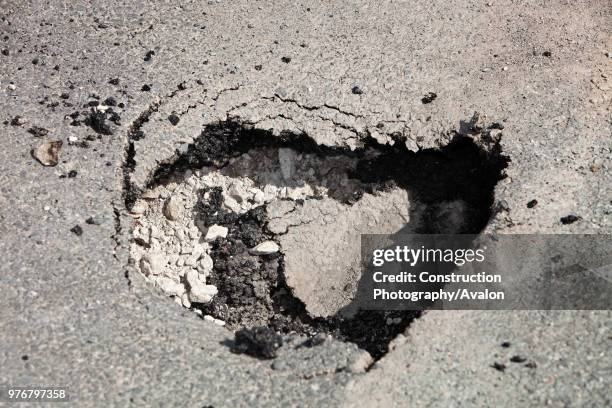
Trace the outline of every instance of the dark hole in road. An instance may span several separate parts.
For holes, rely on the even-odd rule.
[[[445,217],[435,212],[440,203],[461,199],[468,209],[461,215],[464,221],[455,233],[475,234],[481,232],[491,217],[496,183],[501,179],[508,160],[502,155],[498,142],[485,151],[470,138],[456,134],[451,143],[442,148],[410,152],[401,141],[393,146],[381,146],[373,140],[366,140],[364,148],[353,151],[348,149],[318,145],[306,135],[283,133],[279,136],[260,130],[254,130],[235,122],[224,122],[205,127],[199,138],[174,162],[160,167],[155,173],[149,186],[154,186],[186,170],[213,166],[221,169],[233,158],[258,149],[289,148],[302,153],[317,154],[322,160],[345,155],[358,162],[348,177],[359,180],[365,190],[349,196],[333,197],[349,205],[357,202],[364,191],[371,193],[395,187],[406,189],[421,203],[426,205],[426,221],[413,231],[419,233],[445,233]],[[311,336],[322,332],[331,334],[341,340],[355,343],[379,360],[387,351],[389,342],[399,334],[404,332],[410,323],[421,315],[419,311],[373,311],[361,310],[351,317],[335,316],[327,318],[314,318],[309,315],[303,302],[293,295],[285,280],[283,256],[282,252],[265,256],[254,256],[248,252],[257,242],[276,239],[267,227],[265,204],[240,215],[223,209],[220,189],[201,190],[195,215],[207,227],[216,224],[228,227],[229,233],[226,239],[213,242],[211,255],[215,265],[208,282],[218,287],[219,292],[209,304],[191,304],[204,312],[224,321],[230,329],[265,325],[283,333],[296,333]],[[126,203],[133,202],[136,192],[127,190]]]

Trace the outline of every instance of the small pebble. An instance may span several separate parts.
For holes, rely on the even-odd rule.
[[[437,98],[437,94],[433,92],[428,92],[421,100],[421,102],[424,104],[428,104],[432,102]]]
[[[132,215],[136,215],[138,216],[142,215],[146,211],[148,207],[147,203],[141,200],[138,200],[133,206],[130,212]]]
[[[357,85],[356,85],[352,87],[351,92],[354,94],[359,95],[363,94],[363,90]]]
[[[59,161],[59,152],[62,146],[63,142],[58,140],[59,141],[46,141],[44,142],[31,152],[32,154],[36,160],[37,160],[43,165],[52,167],[57,165]]]
[[[79,225],[75,225],[74,227],[69,230],[75,234],[75,235],[80,236],[83,234],[83,229]]]
[[[172,220],[170,221],[175,221],[181,217],[183,208],[182,204],[178,198],[173,196],[168,199],[164,205],[163,212],[167,219]]]
[[[280,249],[279,245],[276,242],[272,241],[266,241],[259,244],[250,250],[251,253],[255,255],[268,255],[273,254],[279,251]]]
[[[179,123],[180,119],[176,114],[172,114],[168,116],[168,119],[172,125],[176,126]]]
[[[228,233],[228,228],[221,226],[215,224],[215,225],[210,226],[207,231],[205,237],[205,241],[209,242],[213,241],[218,238],[226,238]]]

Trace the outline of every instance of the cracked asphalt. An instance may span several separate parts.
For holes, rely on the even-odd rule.
[[[5,147],[0,150],[0,294],[0,385],[67,386],[73,406],[458,406],[611,406],[610,311],[520,312],[439,311],[426,313],[393,343],[393,350],[364,374],[350,369],[360,354],[354,345],[331,341],[311,350],[281,351],[282,365],[230,353],[226,344],[232,334],[189,313],[144,284],[128,265],[131,222],[125,202],[125,189],[144,190],[156,169],[180,156],[208,124],[230,120],[280,135],[284,132],[306,133],[319,144],[355,149],[368,137],[384,144],[404,140],[410,150],[445,146],[476,112],[504,125],[501,146],[510,163],[495,192],[499,209],[485,231],[500,233],[609,233],[612,229],[612,140],[610,90],[612,71],[612,6],[605,0],[515,2],[510,0],[445,2],[441,1],[272,2],[224,1],[163,3],[103,1],[0,2],[0,123]],[[98,135],[87,125],[73,126],[69,115],[97,97],[101,101],[111,96],[124,105],[111,135]],[[46,139],[63,141],[58,166],[45,168],[30,155],[43,139],[36,127],[47,130]],[[523,365],[509,361],[515,354],[527,359]],[[576,215],[576,221],[565,225],[560,218]],[[438,96],[428,104],[421,100],[432,92]],[[503,371],[491,367],[497,363],[507,366]]]

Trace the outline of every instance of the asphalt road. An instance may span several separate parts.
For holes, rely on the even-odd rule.
[[[67,386],[74,406],[370,406],[376,403],[382,406],[610,406],[611,366],[611,312],[430,312],[413,324],[392,350],[367,373],[351,373],[348,368],[360,354],[353,345],[330,341],[312,351],[281,350],[282,365],[228,352],[227,341],[233,334],[188,312],[145,285],[128,263],[131,222],[124,200],[125,185],[143,189],[161,163],[171,163],[207,124],[232,118],[275,133],[304,131],[320,144],[353,148],[369,135],[384,144],[401,134],[410,150],[441,146],[477,111],[504,125],[501,147],[511,162],[495,193],[502,208],[486,229],[500,233],[609,233],[612,229],[612,137],[610,107],[612,10],[609,1],[531,2],[461,0],[457,2],[275,2],[221,1],[165,3],[2,1],[0,5],[0,115],[3,145],[0,151],[0,385]],[[87,124],[69,116],[89,102],[112,97],[123,106],[109,133],[99,136]],[[58,166],[43,167],[30,153],[45,139],[63,141]],[[533,369],[507,362],[516,353],[535,363]],[[579,220],[567,225],[559,221],[572,213]],[[433,91],[438,98],[424,105],[422,98]],[[508,365],[503,372],[490,367],[497,361]],[[99,217],[101,223],[87,224],[88,217]],[[168,118],[172,113],[180,119],[175,125]]]

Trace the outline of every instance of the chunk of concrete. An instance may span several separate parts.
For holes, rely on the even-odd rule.
[[[394,234],[407,225],[409,218],[410,204],[407,191],[398,188],[385,192],[381,192],[374,195],[366,193],[355,205],[344,204],[331,198],[306,201],[303,206],[296,206],[295,210],[284,217],[284,222],[291,226],[286,233],[278,238],[283,249],[285,268],[284,272],[287,283],[294,293],[305,305],[308,312],[314,317],[326,317],[334,315],[349,304],[353,299],[361,275],[360,260],[360,234]]]

